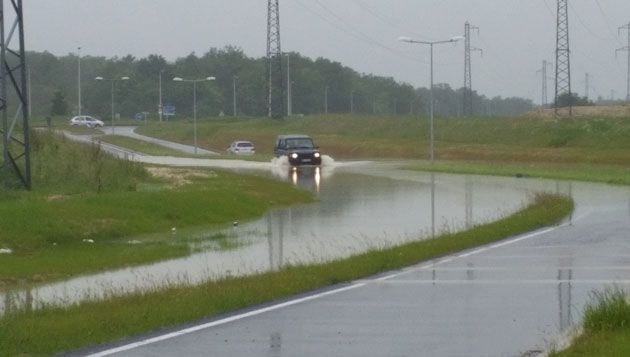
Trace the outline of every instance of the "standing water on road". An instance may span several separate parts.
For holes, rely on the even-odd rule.
[[[0,314],[13,307],[26,305],[35,307],[42,303],[51,304],[67,304],[83,300],[163,287],[176,283],[196,284],[206,280],[278,269],[285,264],[320,262],[345,257],[371,249],[429,237],[448,231],[460,230],[510,214],[523,206],[535,191],[557,189],[552,182],[506,178],[496,178],[434,174],[399,170],[392,164],[357,163],[351,164],[336,163],[331,159],[326,159],[321,167],[291,167],[278,162],[272,163],[270,175],[313,192],[319,198],[316,203],[273,210],[259,220],[232,225],[216,232],[204,232],[205,236],[223,234],[233,240],[230,250],[208,250],[186,257],[143,266],[116,270],[36,287],[26,291],[16,291],[0,294]]]

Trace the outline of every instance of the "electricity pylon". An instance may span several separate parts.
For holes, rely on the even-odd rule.
[[[267,46],[267,58],[268,64],[267,69],[268,73],[268,94],[267,101],[269,117],[282,117],[284,108],[283,95],[282,51],[281,51],[280,28],[279,0],[268,0]]]
[[[471,52],[475,51],[479,51],[483,53],[481,49],[477,48],[471,47],[471,40],[470,31],[475,30],[479,33],[479,28],[470,24],[469,22],[465,22],[465,31],[464,35],[465,41],[465,58],[464,91],[464,100],[463,107],[465,116],[473,116],[473,101],[472,80],[471,57]]]
[[[572,117],[572,99],[571,86],[570,63],[569,31],[568,12],[568,0],[557,0],[557,21],[556,44],[556,64],[555,87],[555,91],[554,114],[557,119],[558,115],[559,98],[563,95],[568,95],[569,117]]]
[[[31,175],[27,77],[27,72],[25,56],[24,35],[23,8],[21,0],[9,0],[10,4],[6,12],[4,6],[5,0],[0,0],[0,110],[2,118],[3,160],[0,170],[0,175],[3,179],[5,187],[22,186],[30,190],[32,186]],[[7,14],[14,21],[7,28]],[[10,117],[9,110],[15,111]],[[6,28],[10,29],[7,34]]]

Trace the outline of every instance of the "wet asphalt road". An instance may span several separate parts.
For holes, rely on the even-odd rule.
[[[283,302],[264,310],[248,311],[189,330],[156,337],[152,340],[140,339],[131,341],[117,350],[104,350],[102,355],[113,353],[119,356],[464,356],[531,356],[547,349],[561,336],[567,334],[580,319],[582,310],[592,291],[615,285],[630,288],[630,189],[593,185],[591,190],[573,194],[578,206],[573,217],[562,225],[403,270],[337,287],[330,291],[317,293],[305,299]]]
[[[614,286],[630,288],[630,188],[585,184],[586,188],[573,190],[572,194],[577,204],[575,214],[564,224],[492,245],[376,277],[338,286],[306,296],[242,312],[168,333],[136,338],[117,345],[89,351],[95,355],[140,356],[385,356],[533,356],[564,340],[581,318],[582,310],[592,291]]]

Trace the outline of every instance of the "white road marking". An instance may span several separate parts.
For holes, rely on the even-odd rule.
[[[336,289],[304,297],[263,308],[232,316],[222,319],[198,325],[187,328],[151,338],[147,339],[88,355],[92,357],[108,356],[117,353],[126,351],[150,344],[189,334],[201,330],[258,315],[271,311],[277,310],[304,302],[339,293],[359,288],[365,285],[364,283],[356,283],[351,285]]]
[[[480,248],[464,253],[446,257],[436,261],[405,269],[398,272],[370,280],[358,280],[353,282],[349,285],[344,287],[304,297],[263,308],[232,316],[222,319],[194,326],[162,335],[150,338],[92,354],[88,355],[90,357],[98,357],[107,356],[137,348],[143,346],[163,341],[188,334],[205,329],[244,319],[250,317],[313,300],[366,286],[371,282],[382,282],[409,272],[426,269],[458,259],[481,253],[490,250],[512,244],[539,236],[553,231],[569,224],[565,224],[537,231],[505,241]],[[573,222],[577,221],[580,218],[575,218]],[[584,214],[581,219],[589,214]]]

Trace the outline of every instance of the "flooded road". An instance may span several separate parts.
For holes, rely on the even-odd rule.
[[[387,246],[451,231],[459,230],[509,214],[522,207],[535,192],[546,190],[568,192],[570,184],[517,179],[431,174],[396,169],[400,164],[390,163],[364,163],[342,164],[330,163],[319,168],[305,168],[293,169],[284,165],[272,165],[272,170],[254,171],[258,174],[268,175],[314,192],[319,200],[315,203],[274,210],[261,219],[229,226],[215,232],[200,229],[178,230],[176,236],[207,236],[218,233],[228,237],[230,249],[216,247],[187,257],[144,266],[116,270],[36,287],[28,290],[6,292],[0,295],[0,312],[22,306],[35,307],[42,303],[61,305],[89,299],[157,288],[176,283],[197,283],[226,276],[249,274],[278,268],[287,263],[313,263],[344,257],[370,249]]]
[[[356,188],[357,199],[337,212],[356,216],[357,222],[365,222],[360,216],[371,210],[359,208],[373,205],[375,193],[381,191],[373,184],[386,175],[405,191],[422,195],[420,208],[415,206],[415,197],[406,197],[387,183],[382,190],[397,198],[378,204],[381,215],[391,206],[392,212],[378,218],[397,226],[406,222],[403,208],[412,209],[419,215],[428,215],[432,191],[435,203],[436,221],[447,220],[464,224],[468,215],[475,223],[511,206],[500,199],[505,195],[517,200],[541,190],[571,194],[577,204],[574,214],[563,224],[378,276],[351,282],[303,296],[212,320],[163,334],[137,338],[112,347],[95,350],[93,356],[275,356],[498,356],[537,356],[561,342],[582,317],[582,311],[592,292],[612,287],[630,288],[630,188],[581,183],[568,183],[539,180],[435,175],[435,191],[431,190],[431,174],[389,170],[371,166],[366,168],[353,168],[341,175],[352,182],[357,170],[367,175],[368,186]],[[268,250],[280,257],[299,239],[284,225],[281,251]],[[422,231],[427,232],[430,219],[410,216],[425,223]],[[344,190],[355,190],[350,182]],[[336,222],[334,218],[325,218],[323,222]],[[471,209],[466,208],[466,202],[472,202]]]

